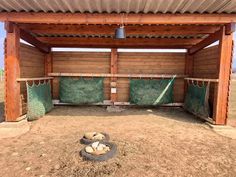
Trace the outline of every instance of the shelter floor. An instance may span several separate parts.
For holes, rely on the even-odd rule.
[[[51,112],[37,121],[31,122],[31,129],[25,134],[18,137],[4,139],[0,140],[0,176],[12,177],[53,176],[62,177],[75,176],[135,176],[199,176],[222,176],[233,177],[236,173],[236,140],[230,139],[217,134],[204,123],[183,111],[179,108],[129,108],[122,112],[118,113],[108,113],[104,107],[57,107]],[[88,131],[99,131],[106,132],[111,136],[111,141],[117,144],[118,148],[118,153],[116,157],[106,162],[98,163],[94,163],[83,161],[78,152],[84,147],[79,141],[83,134]]]

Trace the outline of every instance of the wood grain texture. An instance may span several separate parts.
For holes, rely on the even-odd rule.
[[[5,54],[5,106],[5,121],[16,121],[18,117],[20,117],[22,113],[21,106],[20,88],[20,84],[16,82],[16,79],[20,77],[21,68],[20,67],[19,47],[20,43],[20,32],[16,25],[12,26],[12,31],[7,33],[6,37]]]
[[[108,53],[102,52],[92,52],[88,53],[84,52],[53,52],[53,72],[76,73],[110,73],[110,59],[111,55],[108,51]],[[104,95],[106,100],[110,99],[110,80],[111,79],[108,78],[104,79]],[[56,78],[53,81],[53,98],[58,100],[59,96],[59,80],[60,79]]]
[[[233,45],[233,36],[232,34],[228,35],[225,34],[225,29],[226,28],[222,27],[221,36],[219,44],[219,54],[218,63],[219,69],[218,67],[219,80],[217,90],[215,93],[215,102],[214,106],[213,117],[217,125],[224,125],[227,123],[228,111],[229,91],[230,77],[231,71],[232,59],[233,49],[232,51]]]
[[[218,67],[219,49],[218,51],[219,46],[217,45],[212,47],[206,48],[194,54],[194,58],[193,75],[194,78],[201,78],[218,79]],[[210,88],[209,100],[211,113],[210,117],[212,117],[213,111],[214,98],[214,94],[216,86],[216,83],[211,83]]]
[[[118,73],[122,74],[126,74],[130,73],[135,74],[184,74],[185,68],[185,54],[183,53],[118,53]],[[118,101],[122,102],[125,101],[125,102],[129,101],[129,79],[127,78],[119,78],[117,82]],[[176,81],[174,87],[174,102],[183,102],[184,92],[184,80],[182,79],[176,79]]]
[[[20,78],[33,78],[44,77],[45,73],[45,54],[44,54],[34,47],[24,44],[21,43],[20,46],[20,69],[21,67],[20,74]],[[25,82],[21,82],[20,85],[20,90],[22,102],[22,114],[25,114],[27,110],[27,95],[26,86]]]
[[[118,74],[179,74],[183,75],[185,70],[185,53],[118,53]],[[97,53],[75,52],[53,52],[53,72],[76,73],[110,73],[111,71],[110,64],[111,66],[111,53]],[[129,99],[129,78],[117,78],[117,102],[127,102]],[[181,79],[177,79],[174,88],[174,94],[175,102],[182,102],[184,93],[184,81],[181,77]],[[110,79],[106,78],[104,82],[104,88],[105,99],[110,99]],[[58,100],[59,94],[59,82],[58,78],[54,80],[53,89],[53,97]]]

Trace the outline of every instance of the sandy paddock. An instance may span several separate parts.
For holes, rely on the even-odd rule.
[[[120,113],[108,113],[104,107],[56,107],[51,113],[37,121],[32,122],[30,131],[19,137],[4,139],[0,140],[0,177],[9,176],[25,177],[40,176],[74,177],[81,176],[135,176],[172,176],[204,176],[215,176],[236,177],[236,141],[219,135],[214,132],[205,124],[179,109],[159,108],[148,110],[148,108],[130,108]],[[109,133],[112,142],[116,143],[118,147],[118,153],[116,157],[106,162],[98,163],[94,163],[83,161],[79,154],[80,149],[85,147],[78,142],[85,131],[101,131]]]

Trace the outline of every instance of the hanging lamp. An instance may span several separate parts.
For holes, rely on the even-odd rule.
[[[117,28],[115,30],[115,39],[125,39],[126,38],[126,34],[123,21],[124,13],[122,17],[121,15],[121,25]]]

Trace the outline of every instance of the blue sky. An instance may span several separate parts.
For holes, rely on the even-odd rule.
[[[0,68],[3,68],[4,66],[4,49],[3,45],[5,36],[4,24],[2,23],[0,23]],[[233,67],[236,68],[236,46],[235,44],[234,55],[234,60],[233,58],[234,62]],[[235,32],[234,36],[235,42],[236,40],[236,34]]]

